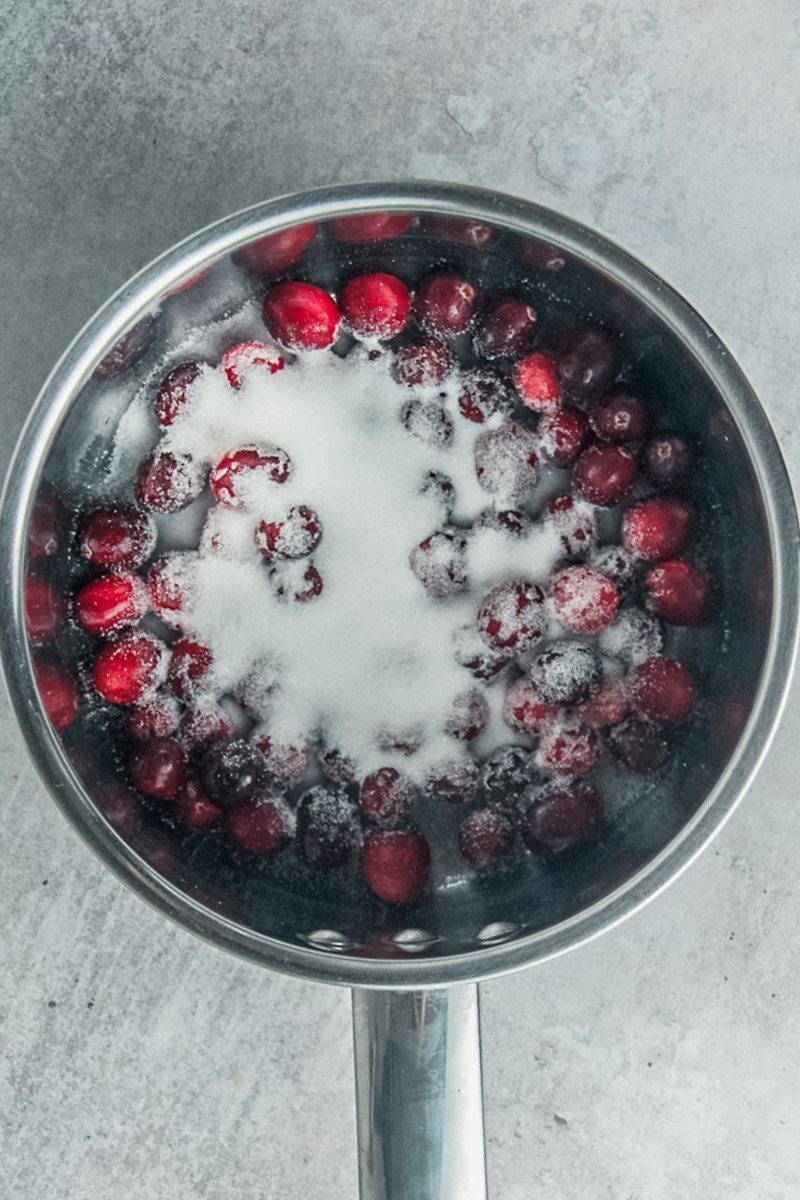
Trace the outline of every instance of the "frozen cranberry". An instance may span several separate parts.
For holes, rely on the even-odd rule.
[[[657,721],[666,723],[681,722],[691,714],[695,705],[695,688],[691,675],[683,664],[676,660],[666,657],[653,657],[646,660],[636,668],[633,681],[633,697],[636,708],[645,716]]]
[[[525,353],[531,343],[537,319],[537,311],[524,301],[507,295],[490,302],[480,315],[474,340],[476,352],[487,359],[516,358]]]
[[[147,584],[150,597],[150,603],[155,613],[169,624],[177,624],[182,609],[192,600],[194,595],[197,558],[192,552],[171,552],[156,559],[148,572]]]
[[[425,228],[433,236],[454,243],[477,249],[483,248],[492,239],[492,228],[485,223],[473,219],[442,214],[431,214],[425,218]]]
[[[636,665],[653,656],[659,654],[663,646],[663,638],[660,624],[655,618],[635,607],[629,606],[622,609],[614,622],[599,635],[599,645],[603,653],[629,664]]]
[[[382,751],[399,753],[409,757],[417,753],[425,740],[425,732],[423,726],[410,724],[405,726],[393,726],[385,727],[376,734],[376,741],[378,746]]]
[[[313,563],[306,565],[304,560],[298,563],[288,560],[271,568],[269,578],[276,598],[283,602],[305,603],[319,597],[324,589],[324,581],[322,575]]]
[[[215,822],[221,817],[221,810],[207,797],[198,781],[193,778],[188,778],[183,781],[178,791],[171,813],[179,824],[190,829],[202,829]]]
[[[310,754],[308,745],[303,742],[288,742],[264,731],[256,730],[252,736],[252,740],[264,757],[267,776],[274,783],[284,788],[292,787],[302,778],[308,765]]]
[[[635,505],[626,512],[623,520],[622,537],[625,547],[636,556],[647,561],[654,561],[671,558],[680,553],[690,536],[694,522],[694,513],[689,505],[679,499],[660,496],[647,498]]]
[[[296,262],[313,238],[316,231],[316,225],[313,221],[296,225],[259,238],[237,250],[232,257],[237,264],[252,274],[258,276],[281,272]]]
[[[513,809],[519,796],[531,785],[533,772],[533,758],[531,752],[521,746],[512,744],[498,748],[485,762],[481,769],[481,782],[484,794],[489,805],[504,809]]]
[[[503,534],[515,539],[525,538],[529,533],[533,523],[530,517],[522,511],[517,509],[505,509],[501,510],[489,509],[481,513],[474,523],[474,530],[487,530]]]
[[[507,689],[503,706],[503,718],[509,727],[520,732],[534,735],[539,733],[549,718],[557,712],[557,705],[544,700],[528,679],[521,677],[513,682]]]
[[[483,369],[473,369],[462,373],[462,387],[458,400],[459,409],[463,416],[472,422],[480,424],[496,413],[507,415],[512,407],[512,396],[506,383],[497,375]]]
[[[95,689],[108,701],[119,704],[131,704],[140,700],[161,681],[165,668],[165,648],[161,642],[145,634],[136,634],[103,645],[95,660],[92,672],[92,679]]]
[[[104,381],[113,379],[130,369],[146,352],[154,337],[156,326],[156,317],[147,315],[122,336],[95,368],[93,374],[94,379]]]
[[[325,349],[338,338],[341,314],[334,300],[326,291],[309,283],[298,281],[286,281],[271,288],[265,296],[263,306],[263,319],[269,333],[276,341],[292,349],[302,350]]]
[[[410,343],[398,349],[395,356],[394,373],[397,380],[409,386],[420,387],[437,387],[445,382],[454,371],[456,363],[451,350],[439,341],[431,339],[420,343]]]
[[[414,794],[410,780],[392,767],[383,767],[366,776],[361,785],[359,796],[359,802],[362,813],[376,824],[387,827],[395,826],[401,823],[406,815]]]
[[[454,426],[450,417],[442,405],[436,400],[413,397],[404,403],[401,409],[400,418],[405,429],[424,444],[434,447],[446,447],[452,442],[454,434]]]
[[[277,484],[284,484],[292,473],[292,462],[286,452],[275,446],[263,444],[251,444],[227,451],[211,470],[209,477],[210,486],[215,499],[226,507],[242,511],[247,508],[248,492],[253,483],[264,480]]]
[[[179,711],[177,703],[173,698],[157,696],[150,700],[134,705],[129,718],[129,731],[135,741],[144,741],[154,737],[166,737],[174,732],[178,725]]]
[[[619,676],[608,676],[604,680],[600,689],[579,707],[579,715],[582,722],[589,727],[594,728],[616,725],[625,717],[629,706],[628,690],[625,680]]]
[[[38,575],[28,574],[24,584],[24,599],[25,621],[28,636],[34,644],[42,644],[51,638],[62,615],[64,606],[62,594],[46,579]]]
[[[477,679],[488,682],[497,677],[509,662],[508,652],[495,651],[489,648],[482,639],[474,625],[470,624],[456,631],[454,638],[454,657],[459,664],[467,669]]]
[[[598,534],[597,517],[592,507],[587,502],[569,495],[556,496],[548,503],[545,518],[546,525],[558,534],[566,555],[572,558],[585,557],[595,546]]]
[[[171,837],[164,831],[152,829],[141,829],[131,837],[131,845],[136,852],[154,871],[163,876],[168,876],[174,872],[176,860],[176,853],[174,843]]]
[[[263,756],[256,746],[242,739],[213,744],[204,755],[200,767],[200,781],[211,799],[225,809],[252,802],[261,788],[266,776],[266,765]]]
[[[187,361],[173,368],[163,379],[156,394],[154,402],[154,411],[156,419],[161,426],[166,427],[173,423],[187,403],[190,388],[200,375],[201,367],[197,361]]]
[[[412,571],[429,595],[439,598],[443,598],[462,590],[467,586],[466,562],[466,539],[464,533],[457,529],[442,529],[431,534],[412,550],[409,559]]]
[[[144,458],[137,469],[134,482],[134,498],[148,510],[166,513],[174,513],[188,506],[202,491],[202,477],[192,460],[186,456],[177,456],[167,451],[156,450]]]
[[[611,544],[593,550],[589,557],[589,564],[596,570],[601,572],[613,581],[620,599],[630,593],[636,583],[638,562],[629,552],[619,545]]]
[[[29,560],[53,556],[58,548],[66,526],[66,510],[55,488],[44,479],[39,486],[32,509],[27,530],[27,553]]]
[[[39,659],[33,665],[34,676],[38,693],[48,717],[56,732],[61,733],[71,724],[77,712],[79,699],[78,691],[75,683],[62,666],[49,660]]]
[[[358,841],[358,830],[354,804],[344,792],[317,785],[303,796],[298,809],[296,838],[299,849],[306,861],[318,868],[328,869],[343,865],[350,859]]]
[[[588,419],[581,410],[573,408],[562,408],[554,412],[547,413],[543,416],[537,428],[541,452],[544,458],[558,467],[567,467],[572,465],[580,453],[589,431]]]
[[[455,501],[455,489],[451,479],[443,473],[436,471],[428,471],[423,478],[420,487],[420,494],[429,496],[437,502],[448,516],[452,512]]]
[[[428,796],[436,800],[442,800],[453,803],[469,803],[475,798],[479,784],[479,767],[471,756],[446,760],[438,763],[429,769],[425,781],[425,790]]]
[[[542,733],[536,755],[537,764],[558,774],[570,776],[582,776],[592,769],[600,753],[600,742],[596,731],[578,722],[565,722],[554,720]]]
[[[602,682],[602,668],[598,654],[592,647],[580,642],[568,641],[554,641],[539,654],[530,667],[530,677],[534,688],[544,702],[557,705],[568,705],[582,702],[599,689]]]
[[[203,686],[207,686],[213,665],[213,655],[209,648],[194,640],[185,638],[178,641],[172,648],[167,677],[168,686],[178,699],[186,700],[195,695]]]
[[[121,504],[92,510],[81,519],[79,534],[79,548],[82,556],[94,565],[109,568],[138,568],[149,558],[155,547],[157,534],[153,518],[142,509],[129,504]]]
[[[610,380],[614,372],[616,355],[614,343],[610,335],[600,328],[582,328],[570,332],[562,339],[558,357],[558,373],[561,382],[569,392],[585,396],[603,390]]]
[[[400,236],[408,229],[413,219],[411,214],[400,212],[369,212],[336,218],[330,220],[330,227],[335,237],[341,241],[357,244],[363,244],[387,241]]]
[[[471,326],[478,290],[462,276],[453,272],[441,271],[428,276],[417,288],[414,303],[414,312],[421,327],[429,334],[441,337],[455,337],[465,332]]]
[[[140,744],[133,753],[130,766],[132,781],[137,790],[145,794],[163,799],[171,799],[175,797],[183,780],[186,766],[186,756],[180,744],[174,739],[169,737],[153,737]]]
[[[538,443],[535,435],[531,429],[517,422],[508,421],[499,427],[482,432],[475,441],[474,450],[475,467],[479,484],[488,491],[512,503],[523,500],[533,491],[539,479]]]
[[[209,748],[212,743],[229,739],[232,734],[231,722],[224,710],[211,700],[195,704],[184,712],[178,724],[177,737],[182,746],[192,752]]]
[[[461,855],[469,864],[480,869],[490,868],[507,855],[513,846],[514,838],[513,826],[506,816],[492,808],[476,809],[466,817],[459,827],[457,838]]]
[[[356,770],[354,762],[336,747],[330,747],[319,752],[319,760],[322,769],[327,778],[334,782],[344,784],[352,783],[356,776]]]
[[[102,816],[113,829],[122,836],[130,839],[138,833],[140,826],[140,818],[141,798],[127,785],[116,779],[104,779],[93,793],[93,799],[96,807]]]
[[[689,472],[692,461],[692,453],[688,444],[683,438],[675,436],[657,436],[650,439],[644,447],[642,457],[646,474],[657,486],[671,486],[685,477]]]
[[[238,848],[248,853],[267,858],[275,857],[288,843],[291,837],[287,812],[282,804],[267,800],[257,805],[239,808],[229,814],[227,827],[231,839]]]
[[[563,398],[563,390],[558,379],[556,362],[551,356],[538,352],[533,352],[526,355],[514,365],[514,379],[517,391],[524,405],[534,411],[541,413],[553,413],[560,409]]]
[[[523,839],[530,849],[560,853],[591,839],[601,824],[603,812],[603,801],[597,789],[582,783],[548,790],[538,796],[526,809],[520,828]]]
[[[708,579],[700,569],[680,559],[670,559],[658,563],[649,569],[644,582],[644,592],[649,607],[662,619],[673,625],[694,626],[702,623],[708,592]]]
[[[490,648],[499,651],[509,650],[516,654],[525,653],[542,635],[546,623],[545,598],[544,593],[538,585],[524,580],[506,582],[495,587],[483,597],[478,610],[477,624],[480,635]]]
[[[146,612],[149,606],[149,595],[147,585],[137,576],[124,571],[94,579],[82,587],[75,596],[75,614],[80,625],[90,634],[105,636],[136,624]]]
[[[593,431],[601,441],[619,444],[639,443],[647,432],[648,417],[643,404],[637,397],[621,391],[593,400],[588,410],[589,420]]]
[[[429,876],[431,859],[429,843],[421,833],[412,829],[397,830],[373,830],[365,834],[361,855],[361,869],[367,884],[374,894],[387,903],[398,904],[408,904],[418,899],[426,888]]]
[[[575,464],[573,472],[573,482],[576,489],[585,500],[602,507],[613,507],[626,498],[632,489],[637,473],[637,459],[627,448],[610,444],[599,444],[590,446],[582,452]]]
[[[567,567],[556,574],[551,581],[550,594],[557,619],[571,632],[582,633],[593,633],[605,628],[615,618],[618,602],[617,589],[611,580],[599,571],[587,566],[581,565]]]
[[[239,390],[250,373],[257,370],[264,375],[272,375],[284,368],[284,358],[275,347],[263,342],[251,340],[234,345],[223,354],[217,367],[226,377],[233,390]]]
[[[453,701],[451,714],[447,719],[445,726],[446,732],[455,739],[465,741],[472,741],[485,729],[489,719],[489,711],[487,703],[482,694],[477,689],[458,695]]]
[[[341,294],[341,304],[343,316],[348,327],[355,335],[370,338],[390,339],[400,333],[408,320],[411,303],[410,294],[404,283],[392,274],[376,273],[358,276],[348,281]]]
[[[256,528],[255,539],[257,547],[265,558],[297,559],[307,557],[318,545],[322,535],[322,527],[321,522],[315,511],[304,505],[291,507],[281,520],[261,521]]]
[[[615,758],[624,766],[637,774],[647,774],[657,769],[665,760],[667,752],[667,744],[660,726],[632,714],[613,728],[608,735],[608,744]]]
[[[526,263],[544,270],[557,271],[563,269],[567,262],[567,258],[564,252],[549,244],[538,239],[526,236],[519,239],[519,248],[522,258]]]

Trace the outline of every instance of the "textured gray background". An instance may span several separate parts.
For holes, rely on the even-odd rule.
[[[494,186],[540,200],[601,228],[669,278],[719,330],[764,398],[796,480],[800,475],[796,418],[800,219],[800,19],[796,0],[613,0],[465,0],[317,3],[289,0],[161,3],[154,0],[5,0],[0,5],[0,118],[2,459],[53,359],[99,303],[136,268],[194,228],[261,198],[315,184],[361,178],[437,177]],[[0,828],[0,1113],[0,1197],[21,1200],[316,1200],[355,1195],[348,996],[268,975],[224,957],[162,921],[105,874],[65,825],[34,777],[6,706],[0,716],[0,772],[6,784]],[[568,1200],[787,1200],[800,1194],[796,1085],[798,1042],[797,753],[800,707],[795,699],[760,779],[711,851],[643,915],[565,959],[484,988],[490,1169],[497,1200],[545,1196]]]

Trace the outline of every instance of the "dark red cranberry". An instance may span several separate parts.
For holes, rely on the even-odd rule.
[[[467,585],[466,562],[466,538],[462,531],[457,529],[442,529],[431,534],[412,550],[409,559],[412,571],[429,595],[439,598],[444,598],[464,589]]]
[[[544,593],[538,585],[524,580],[511,580],[497,586],[484,596],[479,607],[477,617],[477,627],[482,638],[491,649],[499,651],[511,651],[515,654],[520,654],[527,650],[542,636],[546,623],[545,598]]]
[[[583,558],[595,547],[598,534],[597,516],[588,502],[567,494],[553,498],[547,505],[545,521],[546,525],[558,533],[566,555],[572,558]]]
[[[544,414],[556,413],[561,407],[563,399],[563,389],[558,379],[556,361],[548,355],[538,352],[531,352],[519,360],[514,366],[514,379],[517,391],[523,404],[533,411]]]
[[[171,799],[175,797],[183,780],[186,766],[186,756],[181,746],[175,739],[168,737],[154,737],[140,744],[133,753],[130,766],[132,781],[137,790],[145,794],[163,799]]]
[[[650,657],[659,654],[663,646],[663,638],[660,623],[652,616],[631,605],[623,608],[614,622],[600,634],[599,642],[602,652],[627,664],[635,665]]]
[[[595,399],[588,409],[589,421],[594,432],[601,441],[617,444],[639,443],[646,436],[648,421],[646,409],[639,399],[625,392],[620,391]]]
[[[483,369],[473,369],[462,373],[462,387],[458,400],[459,409],[463,416],[472,422],[480,424],[496,413],[507,415],[512,408],[512,396],[505,382],[497,375]]]
[[[637,577],[637,560],[623,547],[615,544],[611,544],[596,549],[590,554],[589,563],[596,570],[601,572],[613,581],[620,599],[628,595],[634,587]]]
[[[643,589],[649,607],[662,619],[672,624],[694,627],[702,622],[708,594],[708,581],[706,575],[698,568],[680,559],[670,559],[658,563],[650,568],[645,578]]]
[[[221,809],[208,798],[197,780],[193,778],[186,778],[180,786],[171,813],[178,823],[189,829],[198,829],[205,828],[218,820],[222,816]]]
[[[348,327],[355,335],[370,338],[389,339],[400,333],[408,320],[411,304],[410,294],[404,283],[394,275],[379,273],[361,275],[348,281],[341,294],[341,304],[343,316]]]
[[[137,469],[134,482],[134,496],[137,502],[150,511],[174,513],[188,506],[202,492],[202,478],[193,461],[188,456],[177,456],[167,451],[156,450],[144,458]]]
[[[541,453],[546,460],[559,467],[568,467],[573,465],[581,450],[589,432],[589,424],[585,415],[581,410],[573,408],[562,408],[554,412],[544,414],[537,428]]]
[[[667,744],[662,731],[658,725],[635,715],[631,715],[609,731],[608,743],[613,755],[624,766],[637,774],[647,774],[657,769],[665,760],[667,753]]]
[[[136,624],[149,608],[149,594],[147,586],[138,576],[127,572],[119,572],[92,580],[79,590],[75,597],[75,615],[80,625],[89,633],[98,636],[105,636]]]
[[[104,779],[94,791],[93,798],[96,807],[102,816],[115,831],[124,837],[130,839],[139,833],[140,823],[141,798],[127,785],[116,779]]]
[[[288,560],[270,568],[270,579],[276,598],[287,603],[305,603],[319,597],[324,589],[324,581],[322,575],[313,563],[306,565],[304,560],[297,564]],[[300,572],[291,570],[296,566],[300,568]]]
[[[556,574],[551,581],[550,593],[556,617],[567,630],[577,633],[594,633],[608,626],[613,620],[617,612],[618,596],[614,583],[605,575],[591,567],[579,565],[565,568]]]
[[[429,471],[423,478],[420,488],[420,494],[432,497],[441,507],[447,516],[452,512],[455,501],[455,489],[451,479],[439,471]]]
[[[683,438],[676,436],[657,436],[650,439],[644,447],[642,457],[645,471],[649,478],[658,486],[671,486],[684,478],[688,473],[692,464],[692,453],[688,444]]]
[[[24,604],[26,629],[30,640],[35,644],[42,644],[51,638],[63,613],[64,604],[62,594],[46,578],[29,573],[24,582]]]
[[[313,238],[316,231],[316,225],[313,221],[292,226],[257,239],[245,246],[239,248],[232,257],[237,264],[252,274],[258,276],[281,272],[296,262]]]
[[[319,760],[322,769],[327,778],[336,783],[345,784],[352,783],[356,776],[356,770],[354,762],[336,747],[324,749],[319,753]]]
[[[477,297],[477,289],[462,276],[453,272],[441,271],[428,276],[417,288],[414,303],[414,312],[421,327],[430,335],[442,337],[455,337],[465,332],[471,326]]]
[[[33,669],[37,690],[48,717],[56,732],[61,733],[72,723],[78,708],[79,696],[76,684],[61,665],[45,659],[40,659],[34,662]]]
[[[178,726],[179,710],[176,701],[170,697],[157,697],[133,706],[129,720],[129,732],[136,741],[144,741],[154,737],[166,737],[174,732]]]
[[[526,263],[544,270],[553,271],[561,271],[567,263],[567,256],[563,251],[549,244],[538,239],[526,236],[520,238],[518,244],[521,256]]]
[[[196,558],[191,552],[172,552],[158,558],[152,565],[148,573],[147,584],[152,608],[157,615],[169,624],[176,624],[176,614],[179,615],[193,593]]]
[[[545,703],[559,705],[570,705],[582,702],[599,689],[602,682],[602,668],[598,653],[590,646],[576,641],[555,641],[540,652],[530,668],[530,676],[534,689]]]
[[[475,338],[475,348],[477,353],[488,359],[515,358],[525,353],[531,343],[537,319],[536,310],[524,301],[515,297],[505,296],[490,302],[479,317]]]
[[[165,646],[150,635],[139,634],[129,636],[103,645],[95,660],[92,672],[92,681],[96,690],[108,701],[119,704],[132,704],[142,699],[144,695],[160,682],[165,663]]]
[[[172,692],[178,699],[187,700],[196,694],[203,686],[207,686],[213,665],[213,655],[209,648],[194,640],[187,638],[182,638],[172,648],[167,675],[167,683]]]
[[[471,624],[458,630],[454,638],[454,658],[476,678],[485,682],[489,682],[498,676],[508,664],[509,660],[508,652],[495,651],[489,648],[480,636],[475,626]]]
[[[301,741],[289,742],[277,738],[273,735],[263,731],[256,731],[252,736],[252,740],[264,757],[268,778],[275,784],[285,788],[293,787],[303,777],[309,761],[310,753],[308,745]]]
[[[209,483],[215,499],[226,507],[242,511],[248,507],[247,500],[248,487],[254,482],[251,478],[253,474],[272,483],[284,484],[292,472],[292,462],[287,453],[278,447],[264,444],[251,444],[233,449],[225,453],[210,472]]]
[[[421,833],[413,829],[368,831],[365,835],[361,855],[361,869],[367,884],[373,893],[385,902],[395,904],[409,904],[418,899],[426,888],[429,879],[431,857],[429,844]]]
[[[205,701],[186,709],[179,721],[177,736],[181,744],[190,752],[205,751],[212,743],[228,740],[232,735],[232,724],[224,710],[212,701]]]
[[[424,444],[434,447],[443,447],[451,444],[454,434],[454,426],[450,416],[438,400],[411,397],[401,408],[400,418],[405,429]]]
[[[431,214],[425,218],[425,228],[430,235],[444,240],[453,243],[477,249],[485,247],[492,237],[492,229],[488,224],[474,219],[438,214]]]
[[[469,864],[480,869],[490,868],[509,853],[513,846],[514,838],[513,826],[506,816],[492,808],[476,809],[466,817],[459,827],[457,838],[461,855]]]
[[[284,358],[274,346],[260,341],[251,340],[236,344],[225,351],[218,364],[218,369],[223,373],[234,390],[239,390],[250,372],[258,370],[264,375],[271,375],[284,368]]]
[[[671,558],[680,553],[691,535],[694,524],[694,512],[690,505],[678,499],[662,496],[648,498],[635,505],[626,512],[623,520],[622,537],[623,543],[628,550],[639,558],[648,561],[656,561]]]
[[[684,665],[677,660],[666,657],[651,657],[635,669],[633,684],[633,700],[638,711],[653,720],[665,723],[683,722],[695,708],[696,693],[692,677]]]
[[[154,403],[154,411],[156,419],[160,425],[165,427],[172,424],[187,402],[191,385],[199,378],[201,367],[197,361],[187,361],[176,366],[164,377],[157,391]]]
[[[601,688],[581,704],[578,711],[581,721],[590,728],[599,728],[618,724],[625,716],[629,707],[628,687],[625,680],[620,676],[609,676],[604,679]]]
[[[52,557],[57,551],[67,524],[66,511],[59,495],[54,487],[44,479],[39,486],[30,516],[27,532],[27,553],[29,560]]]
[[[498,748],[485,762],[481,769],[481,782],[484,794],[489,805],[508,810],[513,809],[519,796],[531,785],[533,773],[533,760],[531,752],[521,746],[512,744]]]
[[[263,755],[253,744],[241,739],[236,739],[212,745],[203,756],[200,768],[200,781],[211,799],[225,809],[252,802],[260,790],[266,778],[266,766]]]
[[[146,352],[154,337],[156,326],[156,318],[152,315],[147,315],[129,330],[108,352],[94,370],[92,378],[102,381],[112,380],[130,369]]]
[[[297,816],[296,841],[302,855],[313,866],[325,869],[341,866],[348,862],[357,844],[358,832],[354,805],[344,792],[317,785],[308,791],[301,800]]]
[[[336,240],[357,244],[363,244],[387,241],[400,236],[409,228],[413,218],[411,214],[400,212],[368,212],[332,219],[329,224]]]
[[[488,530],[506,535],[514,539],[525,538],[531,530],[533,522],[526,512],[516,509],[489,509],[481,513],[475,522],[473,528],[477,530]]]
[[[538,442],[532,430],[517,422],[507,421],[499,427],[483,431],[475,441],[474,452],[476,474],[479,482],[486,490],[512,504],[524,500],[534,489],[539,479]]]
[[[503,718],[508,726],[512,729],[532,735],[538,734],[547,722],[557,712],[557,705],[544,700],[528,679],[521,677],[513,682],[506,691],[503,708]]]
[[[436,800],[441,800],[452,803],[470,803],[476,795],[479,784],[479,767],[471,756],[443,761],[430,768],[425,779],[425,790],[428,796]]]
[[[298,505],[289,509],[283,518],[274,520],[261,520],[255,530],[255,542],[262,555],[267,558],[296,559],[307,557],[318,545],[322,535],[322,527],[320,519],[314,510],[304,505]]]
[[[594,767],[600,752],[600,742],[596,732],[577,721],[565,721],[555,720],[542,731],[536,755],[536,764],[557,774],[576,777],[586,774]]]
[[[458,740],[465,741],[472,741],[482,733],[488,723],[489,717],[489,711],[487,703],[482,694],[475,689],[458,695],[453,702],[450,716],[446,720],[445,729],[448,734]]]
[[[614,372],[616,356],[615,344],[611,336],[600,328],[581,328],[572,331],[563,338],[559,349],[558,370],[560,381],[571,394],[586,395],[602,391],[610,381]]]
[[[440,341],[431,339],[420,343],[410,343],[397,349],[394,366],[394,374],[398,381],[410,386],[437,387],[445,382],[454,371],[456,363],[452,351]]]
[[[229,836],[238,848],[248,853],[267,858],[275,857],[288,843],[291,838],[288,815],[283,805],[274,801],[267,800],[255,805],[236,809],[228,815],[227,825]]]
[[[548,790],[537,797],[525,810],[520,829],[524,841],[531,849],[560,853],[591,839],[601,824],[603,812],[603,801],[597,790],[587,784],[580,783]]]
[[[338,306],[328,293],[312,284],[299,281],[287,281],[271,288],[265,296],[263,306],[263,318],[269,334],[283,345],[296,350],[324,349],[338,338],[341,316]]]
[[[120,504],[93,510],[82,518],[79,534],[79,547],[82,557],[97,566],[109,568],[123,568],[134,569],[142,565],[151,555],[156,543],[156,528],[152,517],[144,510],[128,504]]]
[[[637,474],[637,459],[627,448],[610,444],[590,445],[578,458],[573,471],[573,482],[576,489],[587,501],[602,507],[613,507],[626,498],[632,489]]]
[[[359,802],[362,813],[376,824],[387,827],[395,826],[403,822],[413,798],[414,791],[409,779],[392,767],[383,767],[366,776],[361,785],[359,796]]]

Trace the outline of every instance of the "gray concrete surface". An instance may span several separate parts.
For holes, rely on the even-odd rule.
[[[150,0],[0,2],[0,341],[3,466],[30,403],[54,358],[107,294],[150,257],[196,227],[262,197],[328,181],[409,176],[466,180],[531,196],[601,228],[671,279],[720,331],[764,398],[796,480],[800,478],[797,409],[800,211],[800,18],[795,0],[617,0],[463,0],[435,5],[234,0],[166,5]],[[30,768],[6,705],[0,715],[0,774],[5,782],[0,827],[0,1197],[4,1200],[317,1200],[356,1195],[347,994],[284,980],[230,960],[162,921],[106,875],[61,820]],[[647,911],[592,945],[534,971],[484,988],[489,1158],[495,1200],[787,1200],[800,1194],[796,1077],[800,1022],[797,999],[800,704],[795,696],[766,767],[713,849]]]

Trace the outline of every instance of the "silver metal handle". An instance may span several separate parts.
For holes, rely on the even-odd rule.
[[[441,990],[414,992],[385,992],[362,989],[353,990],[353,1015],[360,1200],[487,1200],[478,992],[476,985]]]

